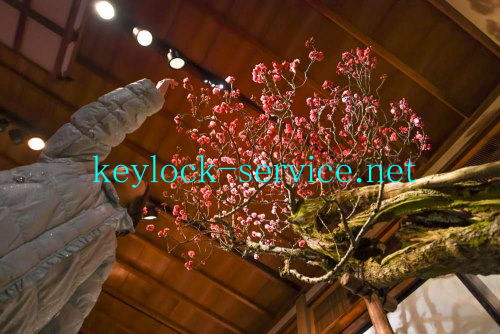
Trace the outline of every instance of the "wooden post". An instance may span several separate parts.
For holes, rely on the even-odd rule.
[[[394,311],[397,307],[397,302],[394,298],[387,296],[387,297],[383,305],[377,293],[358,278],[348,274],[344,274],[340,279],[340,283],[348,290],[352,293],[361,297],[365,300],[369,315],[374,328],[377,334],[394,334],[386,315],[384,309]]]
[[[494,292],[492,292],[480,278],[474,275],[466,274],[457,274],[457,276],[487,312],[494,320],[500,327],[500,301],[497,297]]]
[[[377,334],[394,334],[384,310],[380,299],[378,295],[373,293],[368,296],[363,297],[365,301],[372,324]]]
[[[301,294],[298,298],[296,302],[297,331],[298,334],[316,334],[316,332],[313,312],[307,305],[305,294]]]

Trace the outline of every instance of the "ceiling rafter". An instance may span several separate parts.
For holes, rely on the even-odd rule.
[[[256,311],[264,315],[268,316],[273,315],[271,311],[267,310],[263,307],[258,305],[247,297],[243,295],[239,292],[225,285],[224,283],[201,268],[199,268],[193,272],[204,277],[212,282],[216,286],[227,294],[233,297],[242,303],[246,305]],[[172,253],[166,251],[156,244],[146,239],[145,237],[138,233],[128,235],[129,238],[137,241],[143,244],[153,248],[159,252],[164,256],[175,262],[180,266],[184,267],[184,261],[178,256]]]
[[[258,39],[253,36],[234,22],[214,8],[205,2],[193,0],[185,1],[204,14],[209,16],[217,22],[218,24],[234,34],[240,39],[242,39],[274,60],[279,61],[282,57]],[[315,91],[323,95],[324,95],[324,91],[317,82],[309,78],[306,82],[306,84]],[[305,79],[305,74],[301,71],[297,69],[297,77],[301,79]]]
[[[433,155],[433,156],[424,167],[425,175],[435,174],[441,172],[446,168],[450,168],[450,164],[454,163],[453,158],[461,154],[464,150],[468,149],[468,143],[479,140],[482,131],[487,127],[489,123],[496,124],[493,122],[498,122],[500,105],[500,82],[495,88],[490,91],[488,95],[480,105],[476,109],[468,120],[464,120],[460,126],[455,130]]]
[[[134,332],[131,329],[122,323],[122,319],[112,314],[106,310],[101,309],[95,306],[92,310],[93,313],[100,314],[110,321],[112,321],[114,326],[115,326],[123,332],[129,334],[138,334]],[[108,293],[108,294],[111,298],[115,299],[115,298]],[[121,304],[124,304],[124,303],[118,300]],[[129,304],[125,304],[128,308]],[[138,311],[135,308],[134,311]],[[147,316],[150,318],[152,317]],[[155,319],[152,320],[156,321]],[[82,329],[85,330],[85,328]]]
[[[117,289],[107,284],[103,284],[103,292],[107,294],[116,300],[124,304],[138,312],[143,314],[180,334],[192,334],[193,332],[177,323],[177,322],[141,303],[137,300],[126,295],[122,293]]]
[[[65,111],[70,115],[79,108],[68,101],[62,99],[60,96],[35,81],[34,80],[10,65],[7,64],[0,58],[0,65],[19,77],[30,85],[34,89],[43,93],[63,106]],[[227,252],[248,262],[265,274],[269,278],[278,281],[296,291],[300,289],[297,284],[290,280],[282,277],[272,269],[266,265],[249,257],[243,257],[235,252]],[[135,152],[139,155],[147,159],[155,153],[149,151],[126,138],[122,143],[122,144],[129,149]],[[168,164],[161,159],[156,160],[162,165]],[[157,202],[161,202],[161,199],[156,199]]]
[[[453,21],[477,41],[490,51],[497,57],[500,57],[500,47],[471,22],[452,6],[446,1],[438,0],[426,0],[433,6]]]
[[[11,6],[15,8],[21,12],[24,12],[27,17],[31,18],[46,28],[59,35],[62,36],[64,35],[65,31],[62,27],[43,16],[38,13],[29,7],[25,7],[25,4],[22,2],[14,0],[2,0]]]
[[[438,88],[431,82],[416,71],[406,64],[392,53],[381,45],[376,41],[362,32],[352,24],[343,18],[326,5],[320,0],[306,0],[309,5],[315,10],[349,34],[349,35],[366,45],[372,46],[374,51],[389,63],[425,90],[436,98],[445,105],[466,120],[468,117],[465,113],[449,101],[449,98]]]
[[[239,334],[245,334],[246,332],[222,317],[196,301],[166,284],[158,279],[147,274],[130,262],[123,259],[118,256],[116,263],[121,267],[131,274],[142,280],[147,282],[152,285],[167,292],[174,298],[184,301],[215,322],[226,329]]]
[[[65,56],[68,48],[71,42],[75,40],[75,33],[74,27],[78,14],[79,9],[81,4],[83,0],[73,0],[66,25],[64,29],[64,33],[62,41],[57,54],[56,61],[53,72],[54,76],[58,77],[62,75],[62,70]]]
[[[24,31],[26,26],[26,22],[29,8],[30,8],[31,0],[27,0],[20,4],[21,8],[19,16],[19,19],[14,39],[14,43],[13,48],[18,51],[20,50],[22,41],[24,35]]]

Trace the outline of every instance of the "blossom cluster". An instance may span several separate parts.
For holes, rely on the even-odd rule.
[[[422,152],[430,149],[429,139],[425,133],[423,121],[412,109],[404,98],[384,108],[377,94],[387,76],[381,76],[374,89],[372,77],[377,61],[370,47],[343,52],[337,67],[338,74],[345,76],[349,84],[342,85],[333,80],[324,80],[321,91],[316,91],[304,101],[296,100],[296,91],[305,86],[311,66],[324,60],[325,54],[316,47],[313,39],[306,41],[307,54],[305,58],[256,65],[252,72],[252,81],[261,87],[260,97],[253,99],[258,108],[242,103],[240,91],[234,87],[236,79],[230,76],[226,79],[230,89],[196,87],[187,77],[183,82],[191,112],[175,116],[177,130],[185,135],[197,149],[197,154],[207,157],[205,164],[235,167],[243,165],[264,165],[273,169],[278,164],[301,166],[314,160],[317,165],[350,165],[354,171],[351,180],[364,177],[366,171],[361,167],[371,164],[401,164],[409,159],[416,160]],[[190,269],[196,264],[203,262],[205,249],[199,243],[206,237],[216,241],[217,246],[227,250],[234,250],[257,257],[262,250],[280,245],[299,250],[307,248],[307,242],[300,236],[295,234],[287,220],[303,199],[332,193],[359,186],[355,181],[336,180],[331,183],[296,181],[291,170],[282,170],[281,182],[238,182],[231,171],[217,170],[217,183],[184,183],[179,176],[165,191],[166,202],[173,205],[172,213],[175,218],[176,236],[182,238],[182,244],[192,248],[186,257],[186,268]],[[196,158],[180,153],[173,155],[171,163],[176,166],[193,163]],[[187,172],[184,178],[199,177],[199,171]],[[160,237],[171,235],[173,231],[162,231]],[[185,233],[186,228],[197,233]]]

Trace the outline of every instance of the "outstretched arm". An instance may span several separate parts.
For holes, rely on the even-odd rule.
[[[63,125],[48,141],[46,147],[39,158],[43,161],[64,158],[68,158],[78,161],[90,161],[94,155],[99,155],[99,161],[104,160],[109,153],[112,147],[116,146],[124,140],[125,135],[134,131],[141,126],[145,119],[160,110],[164,103],[164,95],[170,86],[176,85],[172,79],[164,79],[155,85],[150,79],[143,79],[103,95],[96,101],[81,108],[71,116],[70,122]]]

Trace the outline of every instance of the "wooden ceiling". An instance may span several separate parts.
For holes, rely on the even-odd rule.
[[[237,86],[247,97],[260,93],[251,82],[250,74],[254,64],[304,56],[303,42],[312,35],[328,57],[312,71],[310,84],[299,94],[299,100],[318,90],[324,79],[336,79],[335,66],[342,51],[367,44],[372,45],[380,60],[377,71],[390,75],[382,94],[389,100],[406,97],[417,112],[424,118],[434,149],[421,163],[433,158],[433,154],[448,145],[447,140],[461,124],[474,117],[475,112],[487,97],[498,93],[500,67],[498,46],[452,9],[432,0],[211,0],[140,0],[116,0],[117,14],[150,30],[157,39],[178,49],[196,64],[177,71],[169,68],[164,54],[159,53],[157,48],[139,46],[124,23],[100,20],[90,8],[83,29],[79,35],[79,47],[65,79],[60,79],[23,57],[19,50],[0,43],[0,108],[18,123],[41,135],[49,136],[68,119],[76,109],[118,86],[145,77],[155,80],[170,77],[180,80],[188,75],[201,82],[200,68],[221,78],[232,75],[237,78]],[[86,333],[265,333],[295,301],[304,285],[279,277],[277,271],[279,259],[264,257],[258,262],[231,253],[216,252],[202,269],[190,271],[184,270],[181,252],[169,254],[160,240],[139,226],[137,233],[119,240],[116,263],[96,306],[81,329]],[[155,154],[164,161],[168,161],[178,145],[190,149],[174,130],[173,116],[186,110],[182,91],[178,89],[169,93],[165,107],[115,149],[107,160],[111,163],[139,163],[148,161],[150,155]],[[38,155],[23,145],[13,145],[4,130],[0,135],[0,170],[35,162]],[[158,219],[160,226],[172,224],[172,219],[167,213]],[[154,187],[153,195],[161,202],[162,187]]]

